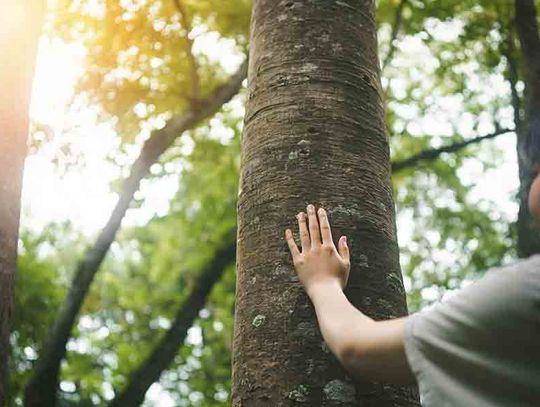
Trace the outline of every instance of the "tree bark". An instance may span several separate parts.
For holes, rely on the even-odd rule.
[[[0,137],[0,287],[0,406],[5,406],[7,395],[9,342],[14,302],[14,283],[16,268],[17,247],[20,216],[21,194],[23,170],[29,126],[29,107],[32,81],[39,37],[45,10],[44,2],[40,0],[7,0],[0,3],[0,13],[4,18],[0,27],[2,66],[0,73],[0,86],[3,92],[0,102],[0,125],[2,133]]]
[[[215,254],[211,262],[199,275],[189,294],[177,312],[172,326],[146,359],[131,375],[127,386],[110,402],[109,407],[135,407],[140,405],[144,400],[146,392],[151,385],[159,379],[161,372],[169,366],[185,340],[188,329],[192,326],[200,311],[204,306],[213,286],[221,277],[226,268],[235,260],[236,245],[234,242],[236,234],[236,228],[224,240],[223,246]]]
[[[139,156],[133,166],[130,174],[124,183],[118,202],[105,226],[100,233],[93,247],[89,249],[79,264],[67,295],[58,312],[54,323],[49,333],[31,378],[25,390],[25,407],[55,406],[56,398],[60,365],[66,351],[66,345],[78,313],[95,275],[104,259],[107,252],[114,240],[123,218],[133,198],[134,193],[138,190],[141,179],[145,177],[150,167],[173,142],[179,136],[185,131],[193,127],[201,121],[212,116],[240,90],[248,65],[244,63],[228,82],[218,87],[205,99],[199,102],[196,108],[170,120],[164,128],[155,131],[145,143]]]
[[[529,211],[527,202],[529,189],[535,176],[534,165],[540,163],[540,39],[537,20],[537,11],[533,0],[515,0],[515,22],[523,56],[525,89],[524,112],[524,119],[517,130],[518,139],[517,143],[520,186],[519,195],[519,209],[517,225],[517,249],[519,257],[527,257],[534,254],[540,253],[540,234]]]
[[[327,406],[418,406],[415,389],[371,383],[353,383],[323,343],[312,307],[296,278],[284,236],[284,230],[296,222],[295,215],[309,203],[325,207],[331,219],[334,236],[347,235],[352,255],[352,270],[346,294],[354,305],[375,319],[395,318],[407,313],[398,255],[390,173],[389,151],[381,89],[373,0],[313,1],[293,1],[255,0],[252,15],[249,76],[249,91],[241,149],[241,185],[238,208],[237,290],[234,340],[232,405],[236,407]]]

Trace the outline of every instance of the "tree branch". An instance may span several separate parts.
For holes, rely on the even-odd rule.
[[[450,153],[459,151],[470,145],[479,143],[485,140],[496,138],[497,136],[515,131],[512,129],[499,129],[493,133],[473,138],[438,148],[425,150],[406,159],[396,161],[392,163],[392,172],[396,173],[397,172],[416,165],[422,161],[432,161],[440,157],[441,154],[446,153]]]
[[[187,13],[182,0],[173,0],[174,3],[180,14],[182,28],[186,31],[185,39],[187,44],[187,51],[188,57],[190,61],[191,70],[192,90],[191,98],[193,103],[197,103],[199,96],[200,87],[200,83],[198,71],[198,66],[197,62],[193,53],[193,40],[189,36],[192,29]]]
[[[381,70],[384,70],[385,68],[391,60],[395,52],[396,47],[395,42],[399,33],[401,27],[402,21],[402,16],[404,7],[408,0],[401,0],[399,4],[396,9],[394,23],[392,27],[392,30],[389,44],[389,48],[387,53],[383,60]]]
[[[220,278],[227,267],[235,261],[236,253],[236,227],[227,234],[221,249],[217,251],[212,260],[200,273],[188,296],[181,306],[177,311],[175,319],[171,327],[146,359],[130,376],[129,382],[122,391],[110,402],[109,407],[135,407],[141,405],[148,389],[154,382],[158,381],[161,374],[171,363],[185,340],[188,329],[192,326],[200,311],[204,306],[213,286]]]
[[[194,127],[199,122],[212,116],[238,92],[247,73],[247,58],[237,72],[224,84],[218,87],[194,109],[172,119],[161,129],[154,131],[149,139],[144,144],[142,150],[122,188],[119,199],[107,223],[100,233],[93,247],[88,250],[79,264],[65,299],[58,311],[32,375],[25,391],[25,406],[29,407],[51,405],[55,403],[60,363],[66,353],[66,345],[77,316],[91,283],[114,239],[126,212],[141,181],[146,175],[151,166],[183,132]]]

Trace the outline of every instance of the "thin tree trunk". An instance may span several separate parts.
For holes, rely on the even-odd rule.
[[[233,384],[232,403],[233,407],[330,406],[403,406],[418,405],[415,389],[371,383],[353,383],[327,349],[320,335],[313,309],[296,278],[284,236],[284,230],[296,222],[295,215],[309,203],[325,207],[329,211],[335,237],[346,233],[351,248],[352,270],[346,294],[354,305],[376,319],[394,318],[407,313],[398,255],[390,173],[389,148],[385,128],[373,4],[373,0],[311,1],[293,1],[255,0],[251,25],[249,92],[241,150],[241,189],[238,208],[237,291],[233,359]]]
[[[528,192],[535,175],[533,164],[540,164],[540,156],[533,151],[540,151],[540,39],[537,20],[537,11],[533,0],[515,0],[515,21],[522,52],[525,75],[524,119],[518,130],[518,159],[520,184],[519,199],[520,204],[517,225],[518,242],[517,243],[519,257],[527,257],[533,254],[540,253],[540,234],[529,211],[527,202]],[[531,162],[529,156],[533,157],[536,162]]]
[[[144,400],[146,392],[151,385],[158,380],[161,374],[171,363],[185,340],[188,329],[192,326],[200,311],[204,306],[213,286],[221,277],[226,268],[235,260],[236,246],[234,242],[236,233],[235,229],[225,237],[223,245],[215,254],[212,260],[199,274],[188,296],[176,313],[175,319],[171,327],[145,360],[130,376],[129,382],[125,387],[110,403],[109,407],[135,407],[140,405]]]
[[[14,290],[22,181],[24,163],[29,126],[29,106],[32,80],[39,37],[45,10],[45,6],[42,0],[8,0],[0,3],[0,14],[4,18],[0,28],[2,64],[0,72],[0,86],[2,90],[0,101],[0,126],[2,134],[0,136],[0,406],[4,406],[7,401],[9,340],[11,328],[14,300]]]
[[[152,136],[144,145],[140,155],[135,162],[130,173],[123,186],[118,202],[111,215],[106,225],[100,233],[93,247],[89,249],[79,264],[67,295],[58,312],[54,323],[49,333],[31,378],[25,390],[25,398],[24,402],[26,407],[55,406],[60,364],[66,352],[66,345],[77,316],[91,283],[112,243],[135,193],[139,187],[141,179],[145,177],[150,167],[160,156],[183,132],[192,128],[201,121],[212,116],[238,92],[245,77],[247,67],[245,62],[228,82],[218,87],[205,99],[201,101],[196,108],[170,120],[165,127],[154,132]]]

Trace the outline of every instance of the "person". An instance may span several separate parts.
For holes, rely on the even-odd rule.
[[[307,205],[307,216],[303,211],[297,216],[302,251],[296,245],[291,229],[286,229],[285,235],[293,260],[294,267],[305,290],[314,305],[320,329],[326,343],[342,364],[354,377],[397,384],[418,383],[422,405],[429,407],[540,406],[540,256],[536,255],[506,267],[489,271],[482,279],[468,286],[445,301],[407,317],[382,321],[374,321],[353,306],[343,293],[350,271],[350,255],[346,237],[341,236],[335,248],[327,214],[324,208],[315,209],[314,205]],[[540,223],[540,175],[536,175],[528,196],[529,209]]]

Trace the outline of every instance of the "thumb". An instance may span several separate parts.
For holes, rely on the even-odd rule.
[[[344,261],[348,262],[350,261],[349,254],[349,249],[347,243],[347,237],[345,236],[341,236],[338,243],[338,251],[340,255]]]

